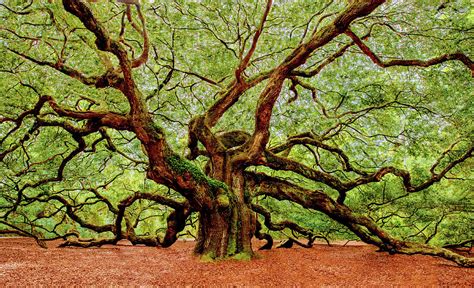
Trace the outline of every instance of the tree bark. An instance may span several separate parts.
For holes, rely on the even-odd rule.
[[[219,189],[216,194],[214,201],[214,206],[210,209],[204,209],[199,212],[199,217],[198,240],[194,252],[205,260],[229,258],[244,259],[251,259],[253,255],[251,240],[255,232],[255,218],[254,214],[250,208],[246,195],[243,175],[241,171],[233,171],[230,161],[214,161],[212,176],[227,184],[229,190]]]

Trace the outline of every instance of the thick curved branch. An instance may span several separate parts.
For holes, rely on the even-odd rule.
[[[121,228],[122,221],[124,217],[125,209],[133,204],[136,200],[143,199],[150,200],[175,209],[168,218],[168,230],[163,243],[166,243],[168,247],[176,241],[176,235],[184,229],[184,224],[187,217],[191,212],[188,202],[179,202],[169,198],[162,196],[158,194],[144,193],[136,193],[133,195],[128,197],[120,202],[116,216],[115,225],[116,229],[115,233],[115,237],[117,241],[123,238]]]
[[[217,156],[224,151],[224,147],[211,130],[206,124],[204,117],[199,116],[192,119],[189,124],[188,139],[188,147],[191,152],[190,158],[194,159],[200,154],[198,150],[198,139],[204,146],[209,154]]]
[[[247,149],[248,155],[252,162],[257,163],[262,160],[260,158],[269,140],[269,126],[273,107],[281,91],[284,80],[292,73],[292,71],[305,63],[314,51],[323,46],[345,31],[349,26],[351,22],[358,18],[368,15],[384,2],[384,0],[375,0],[371,1],[355,1],[339,14],[333,22],[323,28],[313,35],[309,41],[298,46],[273,72],[267,85],[260,95],[255,115],[255,128]]]
[[[269,250],[272,248],[273,244],[273,238],[269,234],[261,232],[262,228],[262,226],[259,220],[257,218],[256,220],[255,237],[260,240],[265,240],[268,242],[258,249],[260,250]]]
[[[275,170],[291,171],[298,174],[303,176],[311,180],[323,183],[328,186],[336,190],[340,191],[346,189],[345,184],[341,180],[334,176],[328,173],[322,172],[311,168],[299,162],[283,157],[279,156],[267,151],[265,154],[265,158],[260,164]]]
[[[384,0],[373,0],[360,2],[356,1],[340,14],[333,22],[314,34],[310,40],[306,43],[299,45],[278,67],[258,76],[247,83],[243,82],[235,81],[222,93],[222,97],[209,109],[205,116],[205,122],[211,129],[230,107],[237,102],[240,97],[245,91],[266,79],[271,79],[261,94],[256,113],[256,123],[254,135],[251,146],[254,155],[261,153],[268,140],[268,127],[273,106],[281,90],[281,87],[285,79],[295,69],[304,63],[316,49],[324,45],[346,30],[350,23],[355,19],[369,14],[384,2]]]
[[[449,248],[453,249],[466,247],[470,246],[470,248],[472,248],[474,244],[474,239],[467,239],[469,240],[465,240],[458,243],[451,244],[447,244],[443,245],[443,248]]]
[[[283,230],[287,228],[291,230],[292,233],[296,232],[308,238],[308,243],[304,244],[295,239],[289,240],[301,246],[306,248],[310,248],[316,238],[322,238],[327,240],[325,236],[316,235],[310,230],[303,227],[294,222],[287,220],[276,223],[272,221],[271,213],[264,207],[258,204],[252,203],[251,205],[251,209],[264,217],[264,223],[267,228],[273,231],[279,231]],[[270,241],[271,237],[268,235],[259,233],[261,237],[260,239],[267,239],[267,244],[260,248],[262,250],[271,248],[273,241]],[[258,221],[257,228],[258,228],[259,223]],[[259,236],[256,232],[257,238]]]
[[[83,1],[77,0],[63,0],[62,2],[66,11],[74,15],[82,22],[84,26],[96,36],[96,40],[95,43],[98,49],[113,53],[117,58],[119,60],[121,72],[123,73],[123,82],[118,87],[127,98],[131,107],[131,114],[134,115],[138,114],[145,115],[146,111],[144,103],[142,98],[139,94],[132,74],[133,63],[128,57],[127,51],[119,41],[113,40],[104,26],[100,24],[88,6]],[[147,55],[142,57],[145,59],[149,56]]]
[[[180,207],[176,207],[174,211],[170,213],[167,219],[167,228],[163,239],[160,239],[159,236],[137,236],[131,224],[127,222],[127,234],[126,238],[135,245],[140,244],[144,244],[148,246],[160,246],[165,248],[170,246],[175,243],[178,238],[178,233],[184,230],[186,223],[186,219],[188,218],[192,211],[189,206],[190,205],[186,203]]]
[[[283,230],[287,228],[291,230],[295,231],[305,236],[313,236],[313,233],[307,229],[303,227],[302,227],[294,222],[286,220],[278,223],[273,222],[271,218],[271,213],[266,209],[262,206],[257,204],[252,203],[251,205],[251,209],[264,217],[265,221],[265,226],[271,230],[275,231],[279,231]]]
[[[255,196],[262,195],[266,195],[279,200],[288,200],[299,204],[306,208],[315,209],[323,213],[347,227],[364,241],[379,247],[383,250],[391,253],[414,254],[421,254],[441,257],[453,261],[462,266],[469,267],[474,267],[474,259],[464,257],[447,249],[435,247],[424,244],[398,240],[379,227],[374,221],[365,216],[358,215],[346,206],[338,203],[333,200],[326,194],[322,191],[312,191],[301,187],[287,181],[268,176],[262,173],[253,173],[247,172],[246,177],[249,184],[255,190]]]
[[[243,93],[250,88],[248,85],[234,81],[227,89],[222,92],[219,99],[209,108],[205,114],[205,122],[207,126],[211,128],[215,126],[219,120],[227,110],[235,104]]]
[[[199,169],[192,164],[187,162],[174,152],[165,140],[165,136],[161,127],[155,125],[148,111],[141,93],[136,86],[132,73],[132,64],[126,49],[121,42],[112,39],[105,27],[99,23],[87,4],[79,0],[63,0],[63,5],[66,11],[76,16],[82,22],[84,26],[96,36],[96,45],[98,49],[109,52],[115,55],[119,61],[121,70],[123,74],[123,82],[119,88],[127,98],[131,108],[131,122],[134,132],[143,145],[150,161],[150,169],[146,175],[155,181],[179,192],[189,200],[193,207],[201,207],[210,206],[211,195],[213,190],[211,182]]]
[[[80,218],[73,214],[68,213],[69,216],[83,227],[91,229],[97,232],[102,232],[109,231],[114,233],[114,237],[110,238],[95,240],[73,240],[62,243],[61,247],[71,246],[88,247],[101,246],[107,244],[115,244],[122,239],[128,239],[135,245],[140,244],[144,244],[148,246],[153,246],[170,247],[177,239],[177,235],[185,228],[186,220],[192,212],[188,202],[180,202],[163,196],[158,194],[146,193],[136,193],[121,201],[117,208],[108,209],[115,214],[114,224],[102,226],[98,226],[86,223],[83,221],[79,222]],[[167,217],[167,230],[162,240],[158,235],[150,236],[137,236],[133,226],[125,215],[125,210],[138,200],[145,199],[176,209]],[[122,221],[125,220],[127,229],[124,236],[124,231],[122,231]]]
[[[330,198],[327,194],[322,191],[312,191],[301,187],[290,182],[269,176],[262,173],[253,173],[247,172],[246,178],[251,186],[256,189],[255,196],[262,195],[266,195],[279,200],[287,200],[297,203],[306,208],[314,209],[324,213],[333,219],[345,225],[364,240],[372,244],[379,245],[388,245],[395,246],[399,243],[391,238],[386,232],[382,230],[368,218],[364,216],[355,215],[346,205],[339,204]],[[368,235],[359,226],[365,227],[371,234],[376,235],[377,239]]]
[[[293,76],[297,76],[306,78],[310,78],[313,77],[321,72],[325,67],[333,62],[345,54],[346,51],[356,43],[352,42],[343,46],[337,51],[335,53],[331,55],[315,68],[309,71],[297,70],[294,71],[290,74]]]
[[[24,237],[30,237],[34,239],[36,239],[35,240],[39,246],[46,249],[47,247],[48,246],[44,243],[43,239],[41,239],[36,235],[21,228],[17,226],[2,220],[0,220],[0,224],[4,225],[13,229],[14,230],[0,230],[0,235],[16,235]]]
[[[52,109],[60,116],[68,117],[79,120],[91,120],[89,123],[90,126],[100,127],[103,126],[113,128],[117,130],[132,130],[131,121],[127,116],[112,112],[94,111],[79,111],[66,108],[59,106],[54,99],[50,96],[44,96],[47,101]]]

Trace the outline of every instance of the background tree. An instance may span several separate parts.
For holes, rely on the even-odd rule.
[[[132,243],[168,247],[182,234],[197,235],[196,253],[208,258],[248,258],[252,256],[251,237],[268,240],[262,248],[272,247],[272,235],[287,235],[299,245],[311,246],[316,238],[358,238],[391,253],[424,254],[443,257],[465,266],[472,266],[473,261],[439,245],[456,246],[472,243],[472,130],[472,75],[474,68],[471,58],[473,16],[469,1],[455,1],[439,6],[429,1],[227,1],[108,2],[62,1],[4,1],[0,3],[2,60],[1,64],[3,101],[0,108],[2,174],[0,204],[0,232],[34,237],[43,247],[45,240],[64,238],[63,246],[100,246],[128,238]],[[309,243],[296,241],[304,235]]]

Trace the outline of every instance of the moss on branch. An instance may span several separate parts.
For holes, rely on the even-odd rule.
[[[190,161],[183,158],[177,155],[173,155],[166,158],[166,162],[171,169],[180,175],[188,173],[198,183],[202,184],[206,183],[213,191],[217,191],[221,189],[228,192],[228,188],[225,183],[207,176],[202,170]]]

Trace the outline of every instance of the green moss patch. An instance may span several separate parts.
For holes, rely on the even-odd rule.
[[[199,183],[207,183],[215,192],[219,189],[228,190],[228,188],[226,184],[222,182],[215,179],[209,177],[202,172],[203,171],[190,161],[183,158],[177,155],[172,155],[166,159],[167,163],[171,169],[175,171],[181,175],[188,173],[192,176],[195,181]]]

